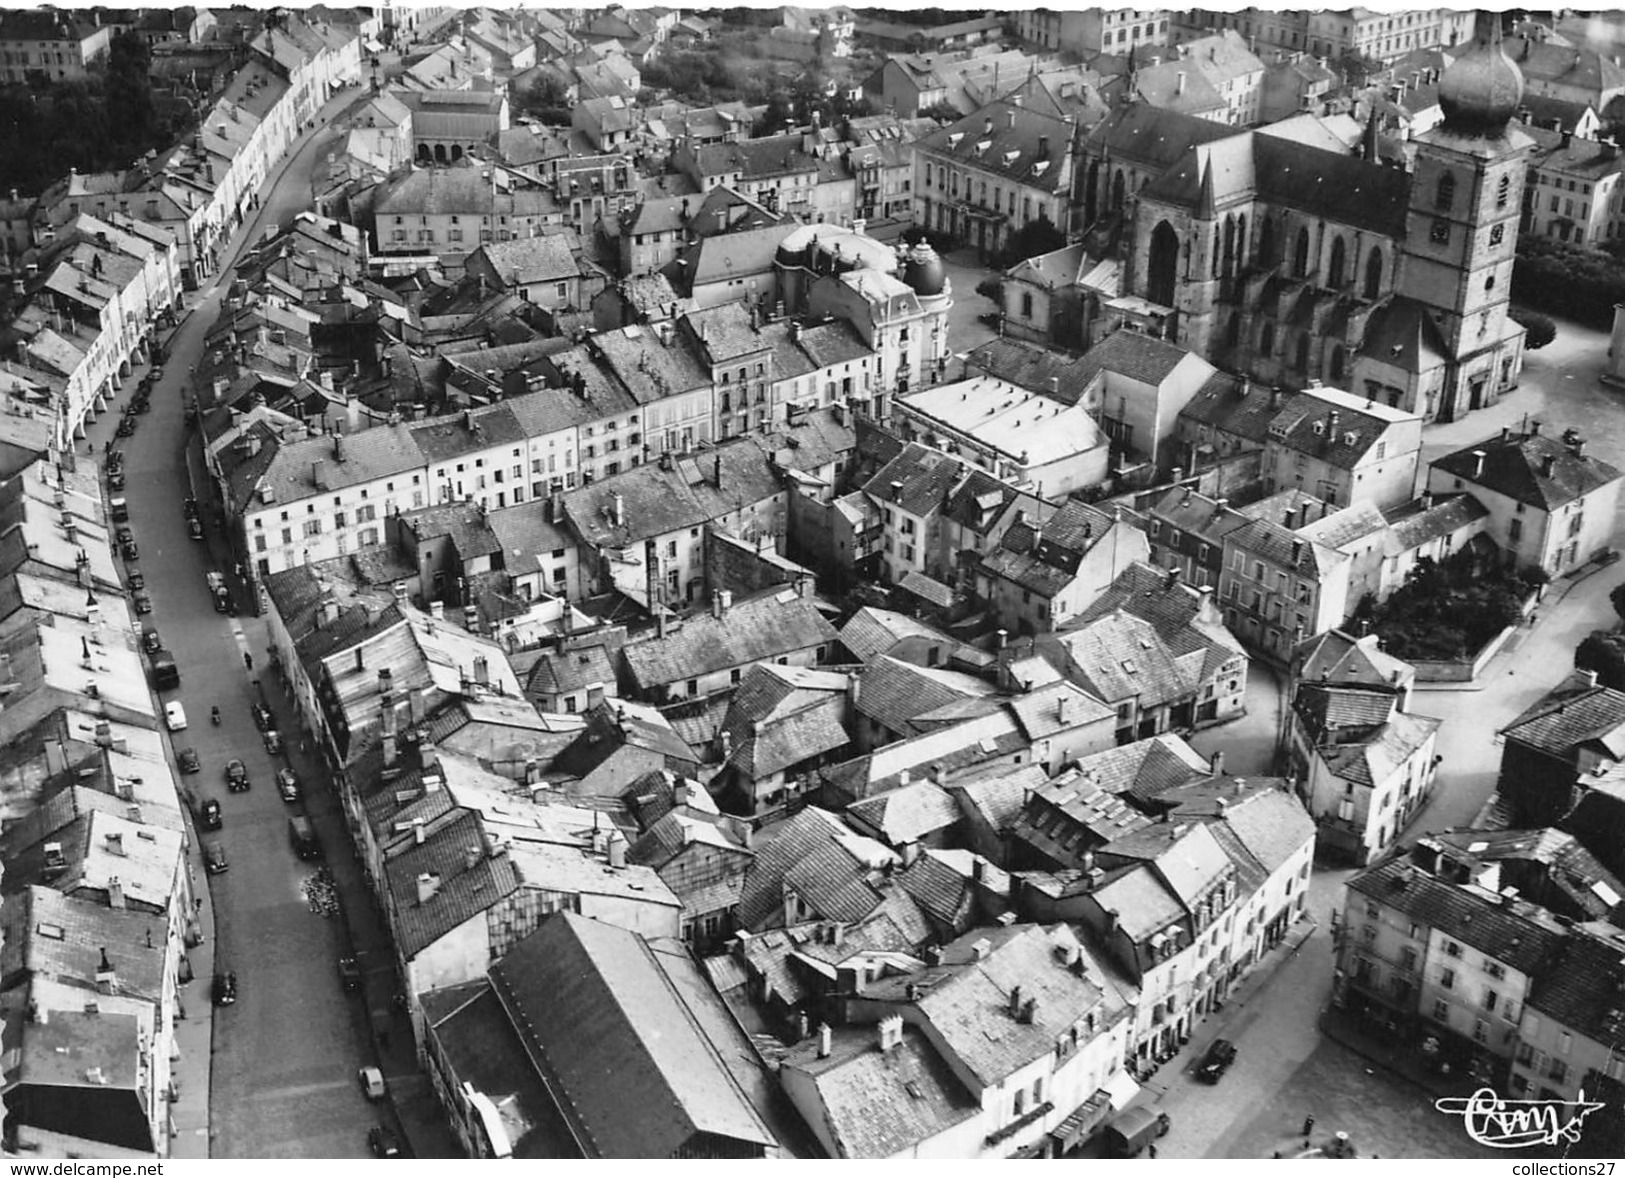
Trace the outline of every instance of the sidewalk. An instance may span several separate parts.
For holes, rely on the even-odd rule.
[[[244,617],[243,626],[258,660],[263,655],[268,663],[260,678],[262,699],[276,717],[277,726],[286,736],[285,759],[306,785],[306,808],[328,853],[325,861],[340,899],[339,916],[350,956],[354,956],[362,969],[364,1014],[376,1065],[383,1071],[398,1128],[412,1158],[459,1158],[464,1156],[429,1080],[418,1064],[409,1018],[394,1006],[399,987],[393,946],[356,849],[332,776],[301,720],[283,674],[269,668],[269,650],[263,622]]]
[[[1189,1069],[1200,1059],[1214,1040],[1233,1037],[1229,1032],[1248,1012],[1249,1005],[1272,980],[1279,969],[1291,959],[1316,932],[1320,925],[1308,914],[1290,927],[1280,942],[1264,954],[1244,979],[1225,999],[1219,1008],[1192,1027],[1188,1041],[1180,1051],[1144,1080],[1140,1092],[1127,1107],[1158,1103],[1167,1088],[1166,1080],[1159,1085],[1154,1078],[1165,1071],[1177,1076]]]
[[[1471,1095],[1482,1083],[1464,1069],[1456,1069],[1448,1076],[1438,1074],[1424,1065],[1417,1043],[1409,1039],[1384,1038],[1366,1029],[1346,1012],[1329,1006],[1320,1017],[1320,1029],[1329,1038],[1422,1090],[1433,1098]]]
[[[192,980],[182,987],[178,1001],[178,1019],[174,1036],[180,1057],[172,1064],[171,1083],[178,1097],[170,1103],[170,1157],[201,1160],[212,1155],[211,1095],[214,1010],[211,991],[214,968],[215,916],[212,890],[202,864],[200,840],[194,827],[186,787],[178,790],[186,816],[188,836],[188,868],[195,897],[202,901],[198,914],[204,940],[184,953],[192,971]],[[274,173],[268,177],[260,192],[268,192],[316,137],[323,132],[332,107],[350,99],[354,86],[337,92],[323,108],[321,120],[295,140]],[[263,200],[255,216],[237,229],[222,274],[226,273],[249,241],[259,232]],[[180,314],[177,326],[166,341],[166,351],[173,348],[175,337],[196,309],[214,300],[200,291]]]

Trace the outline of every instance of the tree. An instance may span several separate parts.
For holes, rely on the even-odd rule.
[[[1534,311],[1517,310],[1510,313],[1511,318],[1526,329],[1525,346],[1527,350],[1537,350],[1548,345],[1555,340],[1557,333],[1556,323],[1549,317]]]
[[[517,104],[517,113],[533,116],[544,124],[566,126],[572,124],[572,111],[566,87],[558,78],[544,74],[522,93]]]
[[[940,123],[948,124],[956,122],[964,117],[960,111],[945,101],[940,101],[918,111],[921,117],[934,119]]]
[[[1616,613],[1625,621],[1625,582],[1615,587],[1610,593],[1610,601]]]
[[[1052,223],[1043,219],[1029,221],[1019,229],[1009,235],[1004,248],[993,262],[997,268],[1003,269],[1029,258],[1063,248],[1066,244],[1065,235]]]
[[[1625,690],[1625,637],[1601,631],[1595,631],[1576,647],[1574,662],[1575,668],[1596,671],[1599,684],[1617,690]]]
[[[987,277],[980,281],[975,288],[976,293],[985,297],[996,303],[1002,303],[1002,297],[1003,283],[1001,278],[995,275]]]

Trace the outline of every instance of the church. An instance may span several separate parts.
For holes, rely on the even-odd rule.
[[[1300,389],[1318,381],[1442,422],[1488,405],[1518,384],[1525,330],[1507,315],[1530,139],[1510,124],[1523,94],[1522,74],[1501,48],[1499,27],[1445,70],[1438,84],[1442,123],[1414,138],[1411,171],[1378,162],[1374,126],[1352,153],[1325,150],[1256,132],[1193,134],[1190,117],[1144,109],[1089,136],[1079,170],[1078,207],[1123,217],[1122,315],[1226,368],[1277,386]],[[1145,167],[1161,153],[1166,161],[1153,175]]]

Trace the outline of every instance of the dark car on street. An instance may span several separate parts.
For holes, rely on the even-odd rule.
[[[189,538],[195,541],[200,541],[204,539],[204,530],[201,521],[195,518],[193,518],[188,521]]]
[[[144,575],[139,568],[133,568],[129,570],[127,578],[127,586],[132,592],[144,590],[146,588]]]
[[[358,992],[362,986],[362,973],[357,959],[353,957],[341,957],[338,961],[338,971],[342,987],[347,992]]]
[[[143,649],[150,655],[163,648],[162,638],[154,628],[143,628],[142,641]]]
[[[279,733],[275,728],[264,731],[263,741],[267,752],[273,755],[280,753],[282,749],[282,741]]]
[[[200,760],[195,749],[188,747],[180,750],[177,755],[178,762],[183,773],[192,774],[200,771]]]
[[[229,865],[223,847],[217,842],[203,842],[202,847],[202,852],[207,873],[212,875],[227,872]]]
[[[212,998],[215,1006],[223,1006],[235,1004],[237,995],[237,985],[234,972],[215,973],[213,980]]]
[[[368,1142],[371,1152],[378,1158],[397,1158],[401,1156],[399,1140],[391,1130],[383,1126],[374,1126],[368,1132]]]
[[[210,798],[202,801],[199,806],[198,815],[198,824],[202,829],[210,831],[222,829],[223,821],[222,809],[218,800]]]
[[[284,802],[293,803],[299,801],[301,794],[300,786],[297,776],[291,768],[283,767],[277,770],[276,781],[281,798]]]
[[[269,710],[258,703],[253,703],[251,707],[251,713],[257,728],[264,733],[272,726],[273,718]]]
[[[229,792],[245,792],[251,787],[246,767],[241,759],[232,758],[225,767],[225,777]]]
[[[115,431],[116,436],[121,438],[133,436],[136,426],[136,417],[128,415],[122,417]]]
[[[1237,1050],[1233,1042],[1223,1039],[1216,1039],[1209,1047],[1197,1069],[1197,1077],[1208,1084],[1216,1084],[1233,1064],[1237,1056]]]
[[[133,563],[139,559],[139,549],[137,544],[132,540],[121,545],[121,553],[122,557],[126,563]]]
[[[134,543],[134,537],[133,530],[127,526],[120,526],[115,533],[117,542],[122,545]]]
[[[137,615],[146,615],[151,613],[153,608],[150,596],[144,592],[134,592],[132,599]]]

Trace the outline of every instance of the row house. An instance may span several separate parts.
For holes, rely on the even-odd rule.
[[[499,171],[468,168],[415,169],[381,185],[374,202],[374,246],[379,253],[466,255],[485,242],[502,242],[538,236],[563,224],[563,212],[549,193],[533,188],[515,189],[505,187],[505,178]]]
[[[1187,730],[1243,715],[1247,654],[1225,624],[1211,591],[1183,584],[1177,573],[1167,573],[1142,563],[1131,564],[1077,619],[1055,634],[1039,634],[1035,651],[1057,671],[1113,708],[1117,714],[1117,740],[1121,745],[1165,732]]]
[[[850,226],[857,204],[857,182],[843,160],[810,136],[791,134],[694,147],[684,144],[673,154],[673,166],[693,182],[702,194],[724,186],[758,203],[771,212],[795,214],[808,222]]]
[[[1132,50],[1166,43],[1170,34],[1171,10],[1085,9],[1062,11],[1037,9],[1016,13],[1016,32],[1021,39],[1049,49],[1085,54],[1128,55]]]
[[[1160,471],[1184,465],[1185,455],[1173,440],[1181,414],[1201,390],[1212,388],[1222,378],[1204,359],[1178,345],[1123,327],[1098,342],[1081,359],[1076,379],[1084,384],[1079,403],[1096,416],[1112,444],[1118,470],[1143,462]]]
[[[780,1084],[830,1157],[958,1159],[1057,1156],[1080,1139],[1079,1122],[1094,1127],[1131,1099],[1138,1087],[1122,1069],[1131,1013],[1101,968],[1066,925],[1017,924],[995,929],[974,929],[934,952],[928,964],[891,973],[861,958],[841,971],[845,1024],[826,1026],[792,1049],[779,1071]]]
[[[18,9],[6,12],[0,23],[0,78],[11,85],[83,79],[109,54],[113,29],[111,23],[104,24],[102,14],[94,11],[81,14],[72,10],[41,9],[31,10]]]
[[[984,555],[976,569],[976,592],[1005,630],[1027,636],[1052,631],[1072,621],[1093,603],[1131,565],[1151,559],[1145,534],[1119,517],[1069,499],[1045,519],[1041,513],[1019,521],[1005,531],[997,549]]]
[[[1188,487],[1175,487],[1144,505],[1142,513],[1149,551],[1146,561],[1161,568],[1178,572],[1187,583],[1198,588],[1219,589],[1224,568],[1224,541],[1229,533],[1249,520],[1248,516],[1230,507],[1227,500],[1211,498]]]
[[[1616,143],[1526,124],[1521,130],[1536,142],[1528,164],[1520,232],[1593,247],[1615,239],[1621,232],[1620,183],[1623,167]]]
[[[1347,885],[1333,996],[1334,1004],[1391,1034],[1433,1042],[1435,1057],[1492,1084],[1505,1077],[1518,1050],[1523,1016],[1534,983],[1558,962],[1566,930],[1546,909],[1501,891],[1498,866],[1425,837],[1407,855],[1393,858],[1354,877]]]
[[[1276,521],[1272,514],[1247,510],[1248,520],[1228,531],[1223,540],[1224,565],[1216,592],[1226,616],[1226,622],[1241,639],[1266,656],[1283,662],[1298,642],[1342,624],[1357,603],[1349,600],[1351,557],[1342,551],[1299,534],[1296,515],[1290,523]],[[1303,509],[1294,506],[1287,515]]]
[[[1266,435],[1263,471],[1268,491],[1297,489],[1338,507],[1366,501],[1383,510],[1410,501],[1421,452],[1421,416],[1332,388],[1311,388],[1290,399],[1270,422]]]
[[[1004,249],[1012,233],[1034,224],[1047,224],[1064,233],[1070,225],[1069,197],[1073,180],[1073,125],[1058,117],[1003,101],[994,101],[955,123],[936,131],[915,143],[914,223],[989,255]]]
[[[1602,1102],[1583,1124],[1582,1148],[1602,1153],[1621,1131],[1620,1101],[1625,1092],[1625,1055],[1620,1042],[1621,1016],[1619,998],[1625,984],[1625,940],[1617,926],[1598,920],[1574,927],[1555,962],[1536,982],[1524,1005],[1510,1078],[1511,1098],[1577,1102],[1583,1100]]]
[[[1174,36],[1179,39],[1205,35],[1215,29],[1233,31],[1256,45],[1280,51],[1298,51],[1329,59],[1352,53],[1384,63],[1419,49],[1465,44],[1473,38],[1476,26],[1475,13],[1457,9],[1423,9],[1404,11],[1358,9],[1336,12],[1274,10],[1246,8],[1226,11],[1196,9],[1174,13]]]

